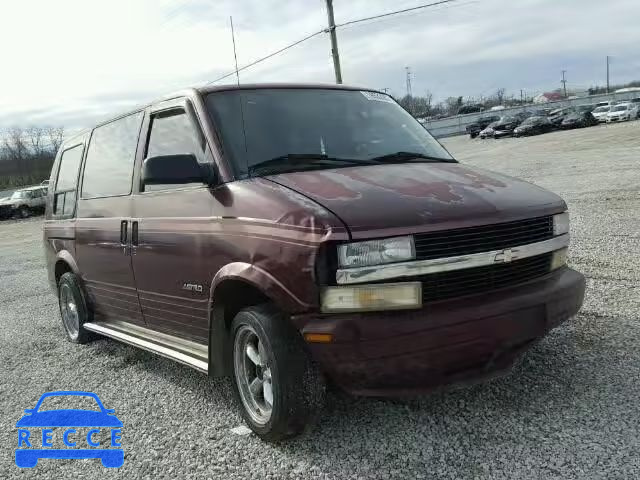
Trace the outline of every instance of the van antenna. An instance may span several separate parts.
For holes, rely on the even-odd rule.
[[[242,101],[242,94],[241,90],[238,91],[239,99],[239,103],[242,126],[243,131],[243,135],[245,147],[245,162],[248,174],[248,152],[247,137],[246,132],[244,115]],[[240,82],[238,65],[237,58],[235,37],[232,16],[230,16],[230,22],[234,55],[236,78],[237,76],[237,84],[239,88]]]
[[[236,71],[237,82],[238,86],[240,86],[240,82],[238,64],[236,51],[236,47],[233,22],[232,16],[230,16],[230,22],[232,39],[234,55],[235,65],[235,73]]]

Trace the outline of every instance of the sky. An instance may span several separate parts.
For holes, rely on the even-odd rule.
[[[234,69],[234,60],[228,16],[233,16],[240,67],[327,26],[325,0],[1,0],[0,5],[0,129],[12,126],[63,126],[71,130],[90,126],[95,122],[184,87],[200,86]],[[521,88],[529,95],[560,87],[561,70],[566,70],[567,88],[585,88],[606,82],[605,57],[611,55],[611,83],[620,83],[640,79],[640,0],[459,0],[454,3],[344,27],[337,31],[344,83],[387,89],[396,96],[405,95],[405,66],[411,67],[413,95],[433,94],[436,101],[451,96],[487,96],[502,88],[519,97]],[[241,82],[334,82],[328,34],[324,33],[240,74]],[[334,0],[336,23],[424,4],[427,0]],[[236,82],[232,76],[223,82]]]

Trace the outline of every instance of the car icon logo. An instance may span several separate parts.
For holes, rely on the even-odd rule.
[[[120,443],[123,424],[115,415],[115,410],[105,408],[98,396],[94,393],[79,391],[56,391],[43,394],[33,409],[26,409],[25,414],[16,424],[18,431],[18,447],[15,451],[15,463],[20,468],[34,468],[40,459],[83,459],[100,458],[104,467],[117,468],[123,465],[124,453]],[[98,409],[85,409],[69,408],[46,410],[41,408],[44,401],[51,397],[86,397],[97,405]],[[109,442],[103,440],[105,433],[109,434]]]

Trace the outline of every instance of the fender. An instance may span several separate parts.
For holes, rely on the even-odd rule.
[[[76,262],[74,258],[68,250],[60,250],[56,255],[56,264],[60,260],[64,260],[70,267],[73,273],[80,277],[79,269]]]
[[[313,305],[302,302],[280,282],[265,270],[245,262],[235,262],[226,265],[217,272],[211,283],[209,297],[209,367],[208,371],[210,376],[221,376],[230,374],[228,359],[230,354],[228,334],[225,323],[224,311],[220,305],[214,305],[213,301],[216,289],[224,280],[238,280],[254,287],[268,297],[281,309],[285,312],[292,312],[312,309]]]
[[[60,260],[64,261],[70,268],[72,272],[78,276],[81,279],[80,271],[74,258],[71,253],[67,250],[61,250],[56,253],[54,262],[47,262],[49,266],[48,273],[50,285],[53,291],[57,294],[57,286],[55,276],[55,267]]]
[[[266,271],[254,265],[243,262],[233,262],[222,267],[215,275],[211,283],[209,301],[209,308],[211,309],[216,287],[222,282],[229,279],[243,281],[255,287],[275,302],[277,306],[286,312],[292,312],[308,310],[313,308],[314,306],[301,301],[284,285],[278,280]]]

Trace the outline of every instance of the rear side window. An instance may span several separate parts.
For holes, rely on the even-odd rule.
[[[82,198],[87,198],[126,195],[131,193],[133,168],[138,137],[143,116],[143,112],[138,112],[94,129],[87,152],[82,185]]]
[[[78,172],[82,157],[83,149],[83,145],[78,145],[63,151],[61,156],[59,169],[55,187],[53,211],[54,215],[72,215],[75,207]]]

